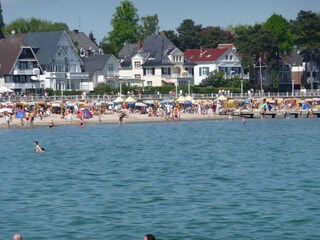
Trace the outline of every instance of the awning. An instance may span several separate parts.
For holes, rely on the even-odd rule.
[[[175,84],[175,81],[167,79],[164,79],[161,81],[167,84]]]

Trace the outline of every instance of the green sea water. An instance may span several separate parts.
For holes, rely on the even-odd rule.
[[[319,147],[320,119],[314,119],[248,119],[246,124],[241,124],[241,119],[213,121],[202,121],[154,123],[115,125],[86,125],[83,130],[76,126],[67,126],[55,127],[51,132],[46,128],[0,130],[0,148],[1,152],[0,165],[0,239],[11,239],[14,233],[21,233],[25,239],[64,239],[142,239],[145,233],[154,233],[158,239],[209,239],[320,239],[320,162]],[[35,153],[33,143],[37,139],[45,149],[46,153]]]

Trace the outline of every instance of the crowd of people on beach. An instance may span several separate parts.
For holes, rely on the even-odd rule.
[[[123,100],[118,102],[114,101],[98,101],[86,100],[72,101],[50,102],[40,102],[30,103],[26,102],[12,103],[1,103],[0,110],[0,117],[4,118],[8,129],[10,128],[13,118],[20,118],[20,128],[33,128],[35,119],[40,120],[44,118],[53,118],[58,116],[62,119],[71,122],[75,119],[77,119],[81,128],[85,126],[85,120],[97,115],[99,120],[100,125],[104,115],[113,115],[118,116],[118,121],[121,126],[124,122],[124,119],[129,117],[132,114],[144,114],[151,118],[157,118],[161,117],[167,120],[177,121],[181,119],[181,114],[214,115],[219,115],[240,116],[239,111],[244,111],[259,112],[262,117],[268,112],[282,113],[284,117],[288,116],[290,111],[299,111],[308,117],[312,117],[316,109],[317,112],[320,107],[320,99],[276,98],[256,98],[228,99],[222,92],[217,99],[196,99],[179,97],[178,99],[158,100],[138,101],[134,99],[129,102]],[[52,120],[49,124],[49,130],[54,125]]]

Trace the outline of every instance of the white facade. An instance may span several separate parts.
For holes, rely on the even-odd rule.
[[[195,61],[196,65],[197,64],[194,68],[194,84],[197,85],[210,74],[210,73],[215,71],[220,72],[224,72],[227,79],[236,76],[244,78],[247,78],[248,76],[243,74],[244,73],[239,57],[237,56],[232,48],[230,48],[214,61],[208,62],[199,62]]]
[[[152,61],[153,59],[149,58],[149,56],[138,53],[131,58],[131,65],[128,67],[124,67],[119,70],[119,79],[132,85],[137,86],[161,86],[170,84],[173,85],[187,85],[188,80],[193,83],[193,67],[188,67],[184,66],[184,53],[176,48],[171,53],[168,57],[170,61],[166,64],[156,65],[150,65],[144,66],[144,64],[147,60]]]

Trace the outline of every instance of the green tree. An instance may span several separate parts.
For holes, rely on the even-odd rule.
[[[285,18],[280,15],[276,14],[273,14],[272,16],[268,18],[266,22],[262,25],[262,29],[266,29],[271,31],[276,39],[279,50],[279,54],[283,55],[290,54],[292,50],[294,45],[293,40],[293,36],[291,31],[290,24]]]
[[[3,27],[4,29],[5,25],[3,21],[2,9],[1,2],[0,0],[0,39],[4,38]]]
[[[174,30],[166,30],[168,31],[163,31],[163,34],[169,39],[170,39],[173,44],[180,49],[180,44],[179,39],[177,35]]]
[[[116,10],[111,21],[111,23],[113,30],[108,33],[108,37],[103,40],[104,42],[109,44],[112,48],[114,52],[118,53],[124,44],[125,42],[132,43],[137,42],[138,38],[138,28],[139,16],[135,7],[129,0],[123,0],[120,4],[120,6],[116,7]]]
[[[190,49],[199,48],[200,46],[200,41],[199,36],[201,29],[201,25],[196,25],[194,21],[190,19],[185,19],[180,25],[177,29],[178,34],[179,42],[180,43],[179,48],[181,51],[185,51],[186,49]]]
[[[300,11],[298,14],[297,18],[291,22],[294,35],[295,44],[308,49],[308,51],[313,53],[314,57],[318,59],[319,61],[320,55],[320,14],[315,13],[311,11]]]
[[[95,87],[93,91],[95,93],[93,94],[99,95],[103,95],[105,93],[110,93],[112,90],[108,84],[104,83],[98,83]]]
[[[102,49],[104,53],[112,54],[116,56],[118,55],[118,51],[117,53],[116,51],[112,45],[110,44],[106,38],[104,38],[101,42],[100,40],[99,47],[100,48]]]
[[[212,72],[204,79],[200,82],[199,86],[204,87],[209,87],[209,86],[213,87],[217,87],[226,86],[226,80],[224,76],[225,76],[224,72],[219,72],[213,71],[215,72]]]
[[[250,76],[254,78],[256,73],[255,65],[260,58],[265,62],[270,70],[277,68],[277,62],[279,58],[279,49],[277,45],[277,41],[272,32],[266,29],[262,29],[261,25],[257,24],[253,26],[238,26],[235,31],[235,44],[237,48],[239,54],[241,58],[242,65],[246,70],[250,71]]]
[[[64,23],[56,22],[54,23],[50,21],[38,19],[36,18],[31,18],[27,20],[23,18],[17,18],[5,26],[5,28],[4,32],[8,34],[10,34],[13,30],[17,33],[39,32],[56,31],[65,31],[69,32],[69,30],[68,26]]]
[[[94,43],[97,45],[96,38],[94,36],[92,31],[90,31],[89,35],[89,39]]]
[[[219,27],[218,27],[208,26],[210,27],[202,28],[200,33],[199,34],[200,42],[201,46],[208,48],[213,48],[217,47],[218,44],[223,43],[233,43],[234,40],[231,32],[225,30]]]
[[[158,16],[156,13],[155,15],[142,17],[141,18],[140,20],[141,24],[140,24],[138,29],[141,39],[143,39],[150,35],[155,34],[157,34],[159,31],[159,21]]]

